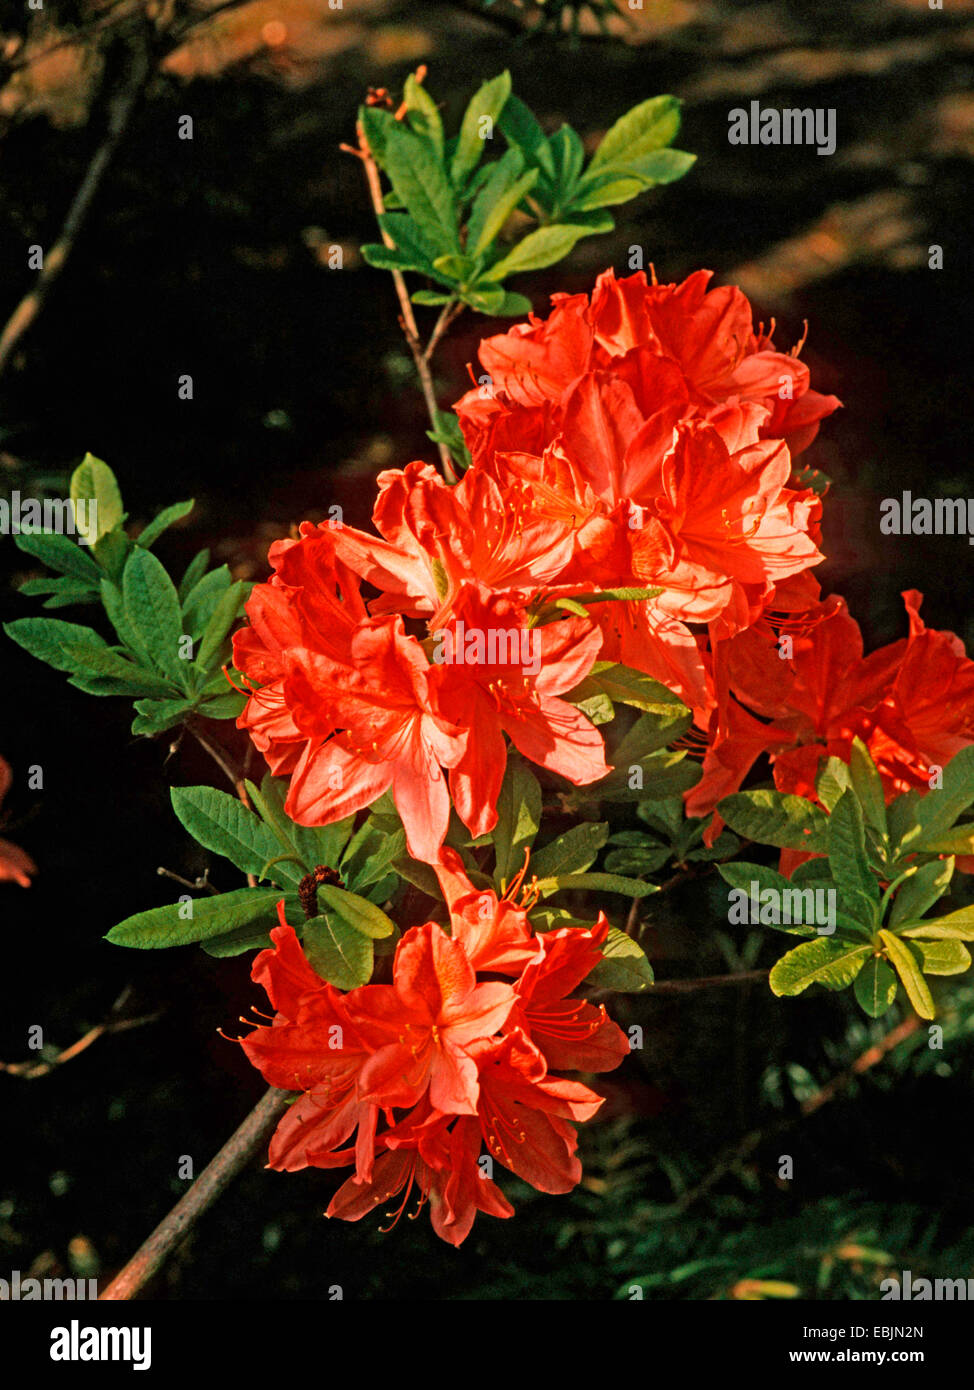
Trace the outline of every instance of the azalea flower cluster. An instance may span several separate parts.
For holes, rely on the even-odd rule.
[[[821,499],[792,464],[839,402],[814,390],[797,350],[784,354],[754,321],[748,299],[735,287],[709,288],[710,271],[667,286],[607,271],[589,295],[555,295],[549,317],[534,317],[480,344],[483,376],[455,406],[473,463],[455,487],[422,462],[379,474],[373,534],[325,522],[271,548],[274,577],[256,588],[248,607],[252,626],[235,638],[235,663],[255,687],[241,720],[275,772],[291,777],[287,811],[298,823],[322,824],[360,810],[391,787],[413,857],[436,862],[452,804],[474,837],[493,829],[509,741],[528,759],[582,786],[607,774],[602,735],[567,698],[596,660],[624,663],[662,682],[690,706],[704,755],[704,776],[687,800],[688,811],[702,816],[738,786],[760,752],[771,755],[778,787],[814,796],[815,767],[824,752],[846,757],[853,737],[863,737],[882,771],[888,793],[925,784],[930,767],[974,739],[973,666],[954,634],[928,631],[918,615],[920,595],[909,593],[910,637],[864,659],[859,631],[839,596],[823,599],[813,570],[821,561]]]
[[[600,1006],[568,997],[600,960],[609,925],[602,914],[591,929],[574,927],[534,936],[525,910],[510,899],[474,890],[454,852],[446,848],[438,870],[450,910],[450,934],[431,921],[408,929],[396,946],[391,984],[368,984],[343,994],[314,973],[280,907],[281,925],[271,933],[274,945],[256,957],[252,977],[265,988],[275,1010],[274,1021],[241,1040],[243,1048],[271,1085],[300,1093],[277,1128],[270,1147],[269,1166],[281,1170],[354,1165],[354,1172],[335,1194],[325,1214],[353,1221],[402,1195],[390,1218],[394,1225],[415,1187],[438,1235],[457,1246],[468,1234],[478,1211],[507,1218],[514,1210],[492,1178],[497,1163],[545,1193],[567,1193],[581,1178],[574,1122],[592,1118],[603,1098],[582,1083],[556,1074],[564,1070],[598,1072],[614,1069],[629,1051],[626,1037]]]
[[[929,773],[974,740],[974,666],[955,634],[927,629],[919,615],[922,594],[906,592],[909,636],[865,657],[861,634],[841,596],[823,598],[812,568],[820,561],[819,498],[796,485],[791,462],[840,402],[811,389],[808,371],[796,355],[776,352],[770,335],[754,330],[746,296],[732,286],[708,290],[709,272],[700,271],[680,285],[649,284],[641,273],[618,281],[610,271],[599,278],[592,296],[555,296],[553,313],[483,342],[478,356],[488,376],[456,407],[476,464],[497,478],[531,480],[546,504],[578,525],[572,573],[606,585],[653,581],[665,589],[655,601],[592,609],[605,635],[602,652],[655,676],[686,699],[705,744],[703,778],[685,799],[688,814],[704,815],[740,784],[760,753],[771,756],[777,788],[815,799],[816,768],[827,754],[847,760],[855,736],[867,743],[890,798],[909,787],[929,788]]]
[[[446,833],[451,800],[473,836],[493,828],[509,739],[525,757],[581,786],[608,773],[600,731],[564,698],[599,660],[620,661],[656,677],[684,698],[704,726],[717,704],[706,645],[759,622],[779,587],[818,564],[820,500],[811,489],[791,486],[791,446],[803,447],[838,401],[811,391],[807,367],[752,330],[750,306],[739,290],[708,290],[705,271],[679,286],[649,285],[641,274],[619,282],[608,271],[591,296],[556,296],[554,312],[481,345],[490,383],[467,394],[456,407],[474,462],[456,487],[421,462],[379,475],[374,536],[342,525],[302,525],[299,537],[271,547],[272,580],[256,587],[247,609],[252,624],[234,639],[235,664],[255,687],[241,720],[275,772],[291,778],[287,812],[299,823],[324,824],[363,808],[391,787],[413,857],[436,862]],[[631,596],[598,602],[598,595],[622,587]],[[575,599],[568,614],[552,608],[559,598]],[[380,592],[367,603],[360,590],[363,581]]]
[[[909,620],[909,636],[865,655],[860,629],[840,596],[833,595],[796,616],[795,632],[784,632],[765,619],[719,647],[718,660],[724,696],[704,760],[704,776],[686,799],[689,814],[706,814],[718,799],[736,789],[760,754],[769,754],[777,788],[816,800],[816,777],[822,759],[831,755],[848,763],[854,738],[864,741],[882,778],[887,800],[914,787],[929,790],[933,769],[941,768],[974,739],[974,663],[955,634],[927,629],[919,613],[923,595],[911,589],[902,594]]]

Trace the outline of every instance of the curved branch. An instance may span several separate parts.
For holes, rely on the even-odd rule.
[[[271,1087],[228,1141],[195,1181],[184,1196],[162,1221],[101,1295],[99,1301],[123,1301],[132,1299],[162,1266],[183,1237],[237,1175],[262,1145],[269,1131],[283,1112],[290,1098],[289,1093]]]

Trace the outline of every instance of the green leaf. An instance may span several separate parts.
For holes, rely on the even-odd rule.
[[[854,791],[850,789],[841,795],[827,821],[826,837],[830,868],[844,908],[870,931],[876,924],[876,909],[880,896],[877,879],[871,871],[867,860],[862,812]]]
[[[671,183],[683,177],[695,163],[696,157],[684,151],[664,150],[644,157],[630,165],[617,165],[587,173],[578,186],[571,206],[573,211],[589,211],[627,202],[654,187]]]
[[[104,536],[124,522],[124,516],[121,495],[113,472],[106,464],[89,453],[74,472],[70,484],[70,496],[75,508],[76,530],[83,535],[89,544],[94,545]],[[91,506],[92,501],[95,505],[94,517]]]
[[[852,785],[861,805],[865,822],[883,836],[887,831],[885,796],[881,777],[864,742],[858,737],[853,740],[849,768]]]
[[[677,710],[682,716],[689,712],[678,696],[661,684],[643,673],[617,663],[597,662],[583,681],[561,697],[569,702],[578,704],[599,694],[607,695],[614,703],[621,703],[668,718]]]
[[[190,500],[174,504],[162,510],[151,522],[147,524],[135,539],[135,544],[147,549],[172,525],[190,513],[195,505],[195,500]]]
[[[566,805],[577,805],[594,801],[624,802],[667,799],[675,795],[681,795],[695,785],[702,775],[701,764],[687,759],[685,750],[659,752],[636,760],[630,765],[619,760],[611,773],[600,781],[575,788],[562,795]]]
[[[180,686],[186,689],[189,664],[180,657],[179,650],[183,630],[180,606],[176,589],[164,567],[151,552],[137,547],[131,553],[125,566],[122,589],[125,621],[138,635],[158,669],[173,679]]]
[[[192,704],[188,700],[170,699],[147,699],[134,702],[137,715],[131,726],[133,734],[151,736],[162,732],[180,723],[192,709]]]
[[[641,846],[623,846],[606,854],[604,861],[605,870],[610,873],[630,877],[641,877],[650,875],[665,864],[671,853],[670,847],[653,841],[650,836],[643,834]],[[612,836],[612,841],[618,840],[619,836]]]
[[[432,240],[424,234],[422,227],[407,213],[395,212],[380,215],[378,221],[383,230],[393,241],[397,250],[404,253],[423,267],[432,267],[432,262],[439,253],[438,242]]]
[[[476,285],[462,292],[461,299],[477,312],[492,317],[498,317],[502,312],[507,296],[501,287],[490,285],[480,279]]]
[[[565,223],[541,227],[525,236],[510,252],[487,270],[482,278],[499,281],[510,275],[543,268],[561,261],[572,249],[578,240],[591,233],[591,229],[584,225]]]
[[[408,122],[412,131],[431,143],[440,158],[443,154],[443,127],[439,111],[435,102],[426,89],[416,78],[414,74],[408,74],[404,86],[404,103]]]
[[[359,891],[381,881],[392,870],[395,863],[406,854],[405,831],[399,828],[391,833],[380,833],[378,848],[364,858],[360,866],[354,874],[354,887]]]
[[[889,960],[903,984],[914,1010],[921,1018],[932,1019],[935,1015],[933,1000],[921,968],[921,958],[918,950],[888,930],[881,928],[879,935],[885,946]]]
[[[842,795],[853,786],[849,765],[837,757],[828,757],[821,765],[816,780],[816,789],[819,799],[830,814]]]
[[[733,831],[744,838],[768,845],[813,853],[824,853],[827,849],[827,817],[817,806],[802,797],[770,790],[757,790],[732,794],[718,803],[717,811]]]
[[[559,203],[568,203],[578,181],[584,161],[584,148],[581,140],[576,131],[569,125],[564,124],[550,137],[549,144],[556,168],[557,188],[556,198]]]
[[[718,872],[731,888],[745,893],[757,909],[761,908],[761,894],[769,890],[776,895],[778,921],[769,921],[763,924],[792,935],[813,935],[820,924],[817,920],[814,905],[814,889],[794,885],[776,870],[759,864],[742,861],[718,864]],[[813,893],[812,899],[805,898],[804,893]]]
[[[246,698],[237,692],[228,690],[225,694],[213,695],[208,696],[201,700],[197,707],[199,714],[206,718],[217,720],[237,719],[246,706]]]
[[[280,888],[244,888],[226,893],[170,904],[131,916],[112,928],[104,938],[115,944],[140,949],[158,949],[204,941],[230,931],[264,922],[272,926],[277,925],[277,905],[283,897]],[[190,907],[193,915],[186,919],[179,915]],[[296,904],[296,898],[284,898],[286,903]]]
[[[418,224],[424,234],[442,251],[460,252],[453,195],[443,167],[427,143],[398,125],[389,132],[386,143],[384,165],[395,190],[410,215]]]
[[[499,888],[509,883],[524,865],[526,849],[530,848],[540,826],[542,799],[541,790],[537,779],[524,762],[512,752],[508,756],[507,766],[497,804],[498,818],[492,837],[495,848],[494,880]]]
[[[384,167],[385,147],[388,134],[398,127],[393,113],[378,107],[362,106],[358,112],[358,122],[362,126],[368,146],[378,163]]]
[[[886,1013],[893,1003],[897,993],[898,985],[895,973],[881,956],[874,955],[866,963],[856,978],[854,984],[855,998],[869,1017],[877,1018]]]
[[[419,290],[410,295],[411,301],[416,304],[426,306],[443,306],[450,303],[457,296],[453,293],[445,293],[428,290]]]
[[[518,149],[528,164],[538,168],[552,181],[555,177],[555,167],[550,146],[539,123],[524,102],[515,95],[511,94],[504,105],[499,117],[498,123],[505,138],[512,147]]]
[[[476,272],[476,262],[469,256],[450,254],[443,256],[438,256],[433,263],[433,270],[440,276],[459,285],[466,285]]]
[[[670,144],[679,131],[681,122],[681,101],[670,95],[661,95],[644,101],[619,118],[602,139],[590,162],[590,169],[596,169],[617,162],[628,162],[640,155]]]
[[[373,967],[373,947],[371,939],[357,931],[345,920],[323,915],[308,920],[304,926],[302,940],[304,952],[311,966],[320,977],[341,990],[350,990],[367,983],[371,976]]]
[[[911,850],[935,840],[951,829],[957,819],[974,801],[974,743],[961,750],[943,770],[942,788],[929,790],[914,807],[915,827],[902,836],[900,850]]]
[[[42,606],[47,610],[58,609],[96,601],[98,597],[98,589],[87,582],[67,577],[42,579],[28,581],[21,586],[19,592],[26,596],[37,596],[48,595]]]
[[[398,875],[427,895],[435,900],[442,900],[442,893],[435,872],[429,865],[415,861],[407,856],[403,856],[392,863],[392,868]]]
[[[204,574],[190,590],[182,601],[182,620],[185,632],[195,639],[199,638],[224,592],[231,586],[232,580],[229,570],[225,564]]]
[[[915,847],[925,853],[930,853],[965,856],[974,855],[974,821],[955,826],[944,834],[925,839]]]
[[[641,898],[658,891],[659,886],[609,873],[597,872],[593,873],[574,873],[547,877],[539,880],[537,886],[542,896],[548,896],[557,891],[584,889],[605,892],[611,892],[632,898]]]
[[[282,780],[275,779],[268,772],[264,777],[259,790],[250,779],[245,779],[245,788],[262,820],[272,830],[284,854],[298,853],[298,858],[306,859],[298,848],[294,833],[297,828],[283,810],[287,784]]]
[[[498,76],[483,83],[469,103],[462,119],[461,126],[450,168],[450,178],[455,187],[460,187],[481,160],[486,142],[482,137],[485,117],[490,123],[490,130],[497,123],[511,92],[511,75],[506,70]]]
[[[539,175],[535,168],[517,176],[524,164],[519,152],[508,151],[492,168],[490,176],[473,205],[468,224],[467,245],[474,256],[480,255],[488,249],[518,205],[535,184]]]
[[[272,946],[270,931],[277,923],[276,917],[273,923],[269,919],[263,924],[245,926],[213,937],[199,943],[205,953],[216,958],[230,958],[254,950],[266,949]]]
[[[326,826],[314,827],[299,826],[282,815],[288,827],[290,835],[301,857],[310,869],[318,865],[337,868],[346,845],[352,833],[355,817],[351,816]],[[283,806],[284,789],[288,785],[284,782],[281,794],[281,805]],[[264,783],[265,791],[268,781],[274,780],[267,777]]]
[[[54,533],[22,531],[14,537],[16,546],[23,552],[39,560],[57,572],[70,576],[88,585],[97,587],[101,579],[101,570],[88,551],[64,535]]]
[[[974,906],[962,908],[938,918],[915,923],[911,922],[897,929],[898,936],[936,940],[955,939],[965,941],[974,941]]]
[[[71,672],[77,669],[79,653],[91,654],[108,652],[109,648],[102,637],[91,628],[57,619],[25,618],[6,623],[3,629],[7,636],[36,658],[60,671]]]
[[[96,649],[84,644],[74,645],[67,641],[64,650],[65,658],[74,662],[73,673],[101,678],[109,678],[126,686],[126,692],[146,696],[158,695],[167,698],[175,693],[172,683],[154,672],[125,658],[108,648]]]
[[[603,957],[586,977],[586,984],[594,988],[626,993],[642,993],[651,988],[654,982],[654,971],[642,948],[633,939],[616,927],[611,927],[603,950]]]
[[[376,269],[406,272],[410,271],[435,276],[431,260],[418,256],[412,252],[388,247],[380,243],[368,243],[361,246],[361,252],[366,263]],[[437,254],[434,249],[433,256]]]
[[[55,619],[29,618],[15,621],[4,626],[5,633],[32,655],[59,670],[70,673],[79,688],[89,689],[94,682],[92,694],[172,694],[172,685],[155,673],[128,661],[110,648],[93,629]]]
[[[239,614],[245,595],[244,586],[240,581],[231,585],[220,597],[216,604],[204,630],[195,657],[195,663],[201,673],[206,673],[218,658],[228,637],[230,630]]]
[[[593,863],[600,849],[605,845],[609,832],[609,823],[584,822],[573,827],[532,855],[531,872],[540,878],[583,871]]]
[[[796,996],[814,983],[821,983],[830,988],[844,988],[853,982],[873,949],[870,944],[854,944],[828,937],[819,937],[802,943],[779,959],[770,972],[769,981],[773,993],[778,996]]]
[[[437,410],[437,428],[426,432],[428,438],[437,443],[444,443],[448,448],[454,464],[462,471],[469,467],[472,461],[472,457],[466,445],[458,419],[454,413]]]
[[[187,831],[203,847],[229,860],[242,872],[260,876],[265,866],[281,852],[278,841],[270,829],[236,797],[206,786],[171,788],[171,802],[176,816]],[[283,861],[274,865],[274,872],[267,876],[298,886],[304,874],[298,866]]]
[[[680,704],[673,704],[663,712],[642,713],[629,732],[612,752],[614,765],[619,766],[636,763],[672,744],[686,732],[692,722],[692,714]]]
[[[903,882],[895,894],[890,915],[890,926],[895,927],[902,923],[919,920],[946,892],[951,880],[954,868],[954,858],[933,861],[920,867],[914,875]]]
[[[380,939],[392,935],[396,930],[394,922],[376,906],[361,896],[328,884],[320,884],[317,889],[319,901],[325,903],[330,918],[337,918],[357,932],[369,938]]]
[[[922,971],[926,975],[947,976],[965,973],[971,963],[971,957],[967,948],[961,941],[954,939],[932,941],[915,941],[912,948],[919,953]]]
[[[210,560],[210,552],[207,547],[198,552],[188,566],[178,587],[178,594],[181,604],[185,604],[188,596],[206,573]]]

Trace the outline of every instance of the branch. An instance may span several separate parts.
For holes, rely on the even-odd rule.
[[[156,1021],[160,1016],[159,1011],[141,1017],[124,1019],[115,1017],[124,1006],[131,992],[131,987],[127,986],[113,1004],[110,1017],[104,1022],[91,1028],[80,1038],[49,1060],[34,1060],[17,1063],[0,1063],[0,1071],[30,1079],[35,1079],[49,1074],[58,1067],[70,1061],[88,1048],[101,1036],[123,1031]]]
[[[694,992],[701,989],[756,982],[766,980],[769,972],[765,969],[733,974],[656,982],[648,992],[646,998],[662,993],[682,994]]]
[[[682,1213],[713,1188],[721,1178],[757,1148],[762,1141],[788,1129],[832,1100],[854,1080],[879,1063],[891,1051],[913,1034],[922,1025],[919,1017],[913,1013],[872,1046],[864,1051],[846,1070],[836,1076],[803,1102],[797,1115],[786,1117],[763,1129],[752,1131],[723,1155],[708,1175],[698,1184],[680,1197],[675,1205],[676,1210]]]
[[[283,1113],[290,1098],[289,1093],[271,1087],[228,1141],[195,1181],[184,1196],[162,1221],[101,1295],[99,1301],[124,1301],[133,1298],[161,1267],[183,1237],[244,1167],[262,1145],[269,1131]]]
[[[446,305],[427,347],[423,349],[410,297],[403,275],[397,268],[391,271],[400,307],[400,322],[418,374],[429,417],[434,430],[438,429],[438,410],[430,365],[432,352],[452,318],[446,311],[455,309],[454,305]],[[384,214],[385,208],[378,168],[367,141],[361,122],[356,122],[358,148],[344,147],[357,155],[362,162],[373,207],[377,218]],[[444,443],[438,443],[438,450],[443,471],[447,481],[454,484],[457,480],[448,448]],[[380,224],[382,240],[388,249],[395,249],[394,241]]]
[[[20,301],[0,335],[0,376],[4,372],[17,345],[35,321],[70,255],[101,183],[122,140],[151,71],[149,44],[144,42],[136,45],[127,77],[110,110],[107,133],[95,153],[70,206],[58,239],[44,258],[44,265],[32,290]]]

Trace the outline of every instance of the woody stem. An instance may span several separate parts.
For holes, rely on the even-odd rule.
[[[434,430],[438,430],[438,412],[430,363],[433,350],[455,315],[456,304],[447,304],[442,312],[428,344],[423,348],[408,290],[401,272],[395,269],[391,272],[400,307],[400,322],[415,365],[430,420]],[[377,219],[384,214],[385,208],[378,168],[369,146],[361,123],[357,123],[358,154],[362,161],[371,199]],[[445,479],[451,483],[457,482],[448,447],[440,442],[437,446]],[[395,249],[395,243],[380,223],[381,238],[388,249]]]
[[[123,1301],[133,1299],[163,1265],[183,1237],[237,1175],[262,1145],[269,1131],[283,1112],[290,1094],[271,1087],[177,1204],[167,1215],[100,1296],[100,1301]]]

